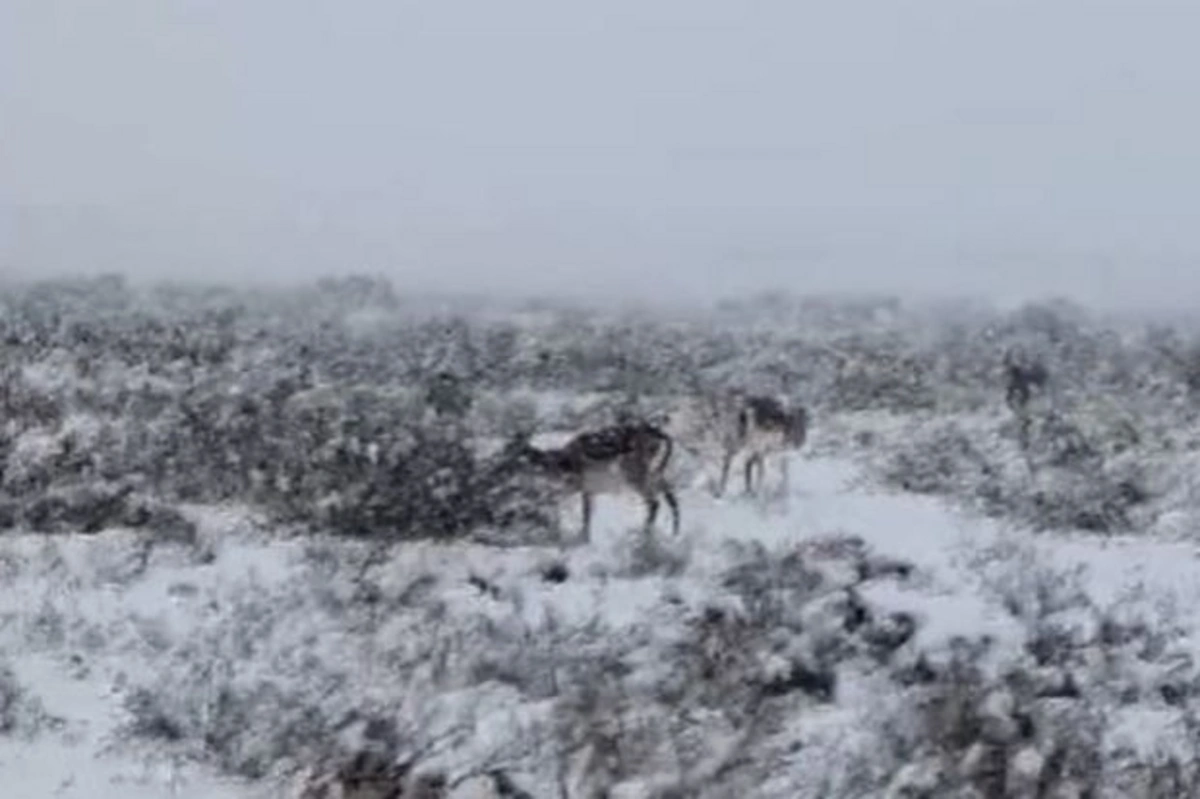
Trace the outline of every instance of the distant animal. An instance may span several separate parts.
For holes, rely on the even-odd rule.
[[[680,524],[679,503],[665,472],[673,452],[673,439],[659,427],[645,422],[629,422],[579,434],[561,448],[541,449],[533,446],[525,435],[514,438],[506,448],[506,459],[522,463],[555,480],[570,494],[578,492],[582,498],[582,535],[585,542],[590,540],[591,524],[594,499],[599,494],[633,491],[641,497],[647,509],[645,528],[648,533],[654,526],[660,506],[660,497],[664,498],[672,514],[672,532],[678,535]]]
[[[722,468],[717,490],[718,497],[724,493],[733,459],[740,453],[746,452],[744,467],[745,490],[746,494],[754,494],[765,478],[765,462],[768,456],[779,455],[782,485],[786,488],[789,481],[789,463],[786,453],[790,450],[798,450],[806,443],[810,420],[808,410],[803,406],[789,407],[774,397],[733,392],[725,401],[717,414],[721,431],[722,457]]]
[[[1044,392],[1049,382],[1049,373],[1044,364],[1039,361],[1031,361],[1023,357],[1018,357],[1011,348],[1005,352],[1003,364],[1005,375],[1005,397],[1007,405],[1014,413],[1023,414],[1032,399],[1034,391]]]
[[[463,380],[451,372],[442,371],[435,374],[425,388],[425,404],[432,409],[437,418],[462,419],[470,412],[473,402],[469,387]]]

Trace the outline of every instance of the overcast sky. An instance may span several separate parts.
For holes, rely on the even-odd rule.
[[[985,292],[1006,297],[1065,291],[1087,302],[1180,303],[1200,293],[1200,6],[1193,0],[758,0],[606,0],[589,4],[549,0],[243,0],[0,0],[0,267],[25,272],[126,270],[132,274],[179,277],[301,277],[352,270],[387,272],[401,284],[701,297],[755,287]]]

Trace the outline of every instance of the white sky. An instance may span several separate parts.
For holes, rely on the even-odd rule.
[[[0,267],[28,274],[122,270],[139,275],[264,279],[357,270],[387,272],[403,285],[702,297],[759,287],[983,292],[1004,297],[1059,292],[1097,303],[1187,303],[1200,287],[1200,2],[1156,0],[750,0],[609,0],[589,4],[547,0],[361,0],[335,3],[306,0],[0,0]]]

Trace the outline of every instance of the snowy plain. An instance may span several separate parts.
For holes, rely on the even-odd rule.
[[[823,450],[819,445],[791,456],[789,493],[766,502],[738,496],[714,499],[698,479],[680,493],[684,523],[678,540],[660,528],[655,545],[639,544],[639,508],[632,499],[601,497],[591,543],[499,549],[479,543],[406,542],[353,568],[371,572],[377,591],[436,612],[437,616],[381,618],[368,634],[339,628],[350,621],[331,611],[356,591],[342,566],[323,564],[329,550],[352,545],[281,536],[257,525],[249,512],[198,508],[204,552],[168,546],[145,548],[132,531],[109,530],[93,535],[11,535],[0,538],[0,657],[21,693],[14,698],[17,733],[0,737],[0,794],[15,799],[152,799],[231,799],[300,796],[298,773],[269,773],[255,781],[232,779],[190,748],[187,733],[173,730],[161,740],[129,735],[130,699],[140,686],[199,693],[265,676],[289,686],[336,673],[329,686],[296,688],[297,695],[335,703],[345,690],[387,709],[405,708],[425,727],[445,729],[446,739],[423,754],[422,766],[447,775],[450,796],[500,796],[491,784],[474,777],[500,762],[530,796],[588,795],[585,776],[560,773],[553,781],[528,769],[553,737],[551,703],[511,689],[504,679],[447,680],[445,674],[480,668],[459,662],[471,644],[447,651],[434,672],[397,667],[403,648],[418,649],[423,631],[438,639],[509,627],[535,649],[538,637],[578,634],[582,653],[599,642],[625,640],[628,683],[666,667],[673,641],[699,609],[733,601],[722,581],[741,549],[754,543],[771,552],[806,551],[819,561],[819,543],[859,540],[872,555],[912,564],[908,578],[871,580],[855,590],[873,611],[911,614],[918,627],[904,647],[935,659],[957,640],[988,638],[1000,660],[1021,648],[1028,631],[1005,601],[1004,585],[1043,573],[1077,586],[1099,607],[1168,619],[1178,628],[1173,645],[1186,653],[1200,643],[1200,625],[1186,610],[1200,601],[1200,558],[1187,540],[1033,532],[954,508],[945,499],[890,491],[864,476],[860,462]],[[875,729],[896,699],[891,684],[868,671],[842,670],[834,699],[792,714],[773,734],[771,777],[749,796],[832,796],[879,744]],[[1136,703],[1107,717],[1113,750],[1170,748],[1175,717]],[[609,786],[614,797],[655,796],[654,764]],[[653,546],[668,566],[639,568],[638,546]],[[543,579],[549,562],[566,567],[562,582]],[[720,761],[720,743],[714,731],[708,758]],[[529,742],[521,754],[505,749],[521,739]],[[188,706],[201,713],[214,699]],[[236,670],[218,680],[212,669]],[[23,718],[35,732],[20,734]]]

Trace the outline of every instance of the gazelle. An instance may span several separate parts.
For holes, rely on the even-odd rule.
[[[781,455],[780,462],[782,484],[786,487],[789,480],[789,464],[785,451],[801,448],[807,439],[809,416],[807,409],[802,406],[788,408],[776,398],[762,395],[748,395],[738,392],[731,395],[717,411],[722,451],[722,468],[717,490],[718,497],[724,493],[733,459],[741,452],[746,452],[744,470],[746,494],[754,493],[754,471],[757,466],[759,487],[764,480],[766,456],[774,454]]]
[[[1028,358],[1024,353],[1010,348],[1004,353],[1003,364],[1005,375],[1006,392],[1005,396],[1006,402],[1013,412],[1021,415],[1025,413],[1035,393],[1044,393],[1048,388],[1050,377],[1048,369],[1041,361]]]
[[[645,528],[648,533],[655,523],[660,505],[659,495],[665,498],[672,514],[672,528],[674,535],[679,533],[680,513],[676,495],[665,473],[673,451],[673,439],[659,427],[644,422],[621,424],[577,435],[561,448],[540,449],[531,445],[526,438],[517,438],[507,447],[508,456],[529,465],[561,483],[568,493],[580,492],[582,499],[582,534],[585,542],[589,541],[594,497],[599,494],[631,490],[641,496],[647,508]]]
[[[1030,453],[1033,418],[1030,413],[1030,403],[1036,395],[1045,395],[1049,387],[1050,377],[1049,371],[1041,360],[1029,358],[1024,351],[1010,347],[1004,352],[1003,365],[1005,380],[1005,401],[1016,417],[1019,440],[1026,464],[1031,474],[1035,473],[1036,467]]]

